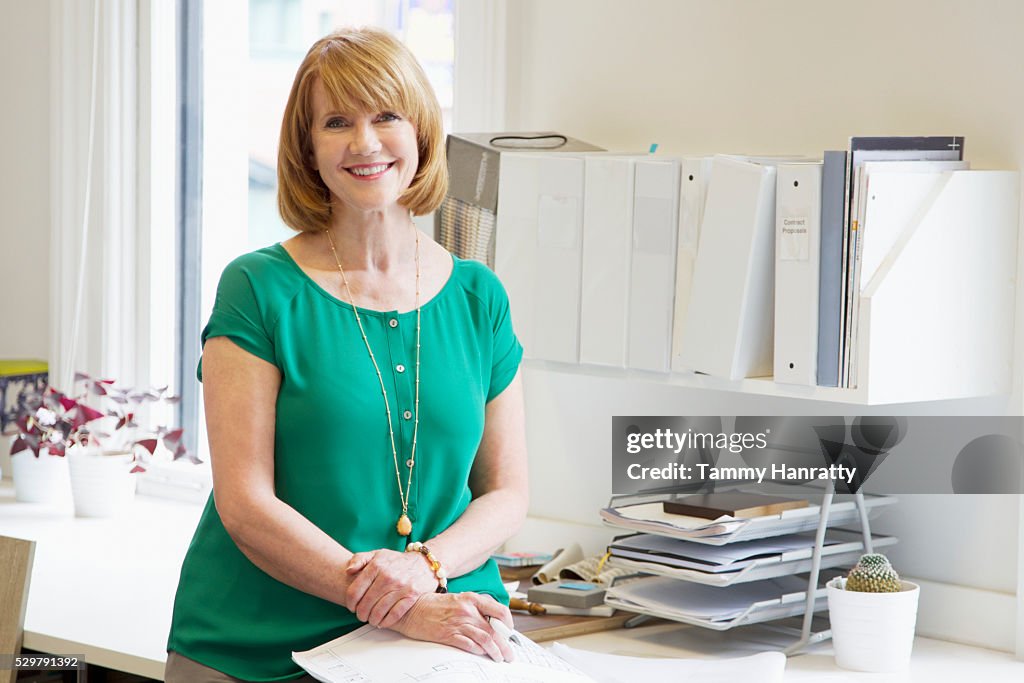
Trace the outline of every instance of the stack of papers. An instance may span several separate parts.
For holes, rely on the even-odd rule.
[[[664,512],[662,502],[655,502],[612,508],[605,508],[600,511],[602,518],[615,525],[628,525],[632,528],[644,528],[652,533],[669,532],[686,537],[701,537],[725,534],[739,529],[750,520],[738,520],[726,515],[714,520]]]
[[[719,587],[811,571],[813,564],[814,532],[737,542],[728,545],[710,546],[689,541],[644,534],[619,539],[610,546],[611,558],[608,564],[620,570],[653,574]],[[855,563],[864,550],[862,531],[832,528],[828,530],[820,555],[820,565],[822,569]],[[872,544],[876,550],[897,543],[894,536],[873,535]]]
[[[604,508],[599,513],[607,525],[713,545],[722,545],[734,542],[803,532],[818,528],[820,519],[820,506],[812,504],[804,508],[786,510],[780,513],[761,517],[741,519],[725,516],[712,520],[663,512],[662,501]],[[858,522],[859,512],[853,500],[845,500],[832,503],[829,513],[829,526]],[[890,496],[865,496],[864,501],[869,517],[878,507],[894,503],[896,499]]]
[[[608,589],[606,602],[618,608],[656,614],[663,617],[683,621],[700,621],[712,623],[735,621],[751,612],[760,603],[796,603],[804,598],[807,587],[807,577],[787,576],[772,579],[736,585],[727,589],[691,583],[670,578],[655,577],[645,578]]]
[[[778,558],[782,553],[814,547],[815,537],[814,533],[801,533],[740,542],[722,546],[699,545],[676,539],[650,534],[641,534],[617,540],[609,548],[612,558],[625,558],[674,567],[691,569],[714,573],[737,571],[761,559]],[[824,546],[837,544],[841,540],[834,535],[826,537]]]

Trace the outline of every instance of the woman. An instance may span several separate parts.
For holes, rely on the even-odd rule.
[[[492,272],[476,262],[458,260],[415,228],[410,217],[437,209],[447,188],[440,109],[420,66],[404,46],[382,30],[354,29],[331,34],[314,44],[298,70],[284,115],[279,155],[279,206],[282,217],[298,234],[285,242],[239,257],[224,270],[211,319],[203,332],[204,354],[199,370],[204,391],[215,487],[182,567],[168,647],[167,681],[290,680],[302,674],[289,655],[340,636],[365,622],[419,639],[444,643],[501,661],[513,655],[487,618],[511,624],[506,595],[490,553],[520,528],[527,502],[525,442],[519,364],[523,352],[512,331],[506,294]]]

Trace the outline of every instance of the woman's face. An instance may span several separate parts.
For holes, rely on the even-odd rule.
[[[321,82],[317,80],[312,89],[313,118],[311,128],[314,166],[333,195],[332,204],[338,201],[360,213],[397,207],[397,198],[409,187],[418,167],[418,152],[415,128],[400,112],[377,111],[373,112],[338,111],[332,105]]]

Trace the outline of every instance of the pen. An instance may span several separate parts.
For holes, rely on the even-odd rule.
[[[488,617],[488,621],[497,634],[506,640],[517,645],[520,644],[515,632],[506,625],[499,619],[492,617]]]

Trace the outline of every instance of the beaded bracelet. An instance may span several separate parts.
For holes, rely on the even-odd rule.
[[[441,564],[424,543],[418,542],[410,542],[406,548],[406,552],[418,552],[424,556],[428,563],[438,582],[438,587],[435,593],[447,593],[447,574]]]

